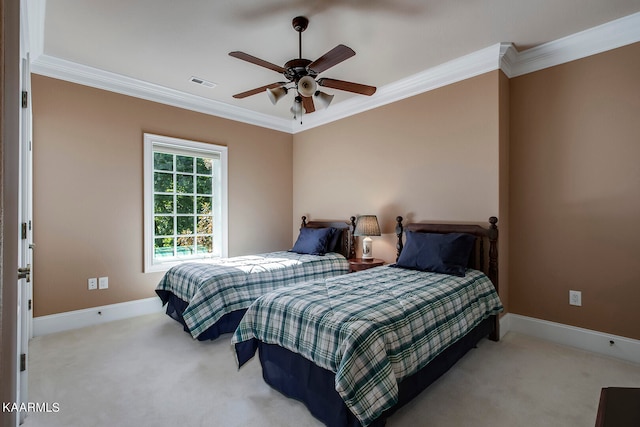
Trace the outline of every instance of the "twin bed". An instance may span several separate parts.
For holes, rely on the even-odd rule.
[[[308,221],[303,215],[300,237],[312,236],[302,243],[310,241],[324,243],[324,248],[318,248],[302,246],[298,252],[284,251],[195,262],[185,262],[173,267],[165,274],[156,288],[156,293],[167,306],[166,313],[181,324],[192,337],[202,341],[216,339],[219,335],[233,332],[249,305],[259,296],[275,289],[304,281],[345,274],[349,268],[347,259],[354,257],[353,233],[355,226],[355,216],[349,222],[337,221]],[[323,236],[316,236],[326,230]]]
[[[498,315],[503,309],[498,296],[497,218],[491,217],[489,228],[462,224],[402,224],[402,217],[397,217],[398,257],[396,264],[368,269],[364,271],[297,282],[256,296],[243,312],[231,338],[240,367],[258,352],[264,379],[270,386],[287,396],[302,401],[316,418],[331,427],[383,426],[391,414],[414,397],[452,366],[483,337],[499,340]]]

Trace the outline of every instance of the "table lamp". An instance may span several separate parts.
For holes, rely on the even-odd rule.
[[[376,215],[360,215],[357,220],[354,235],[355,236],[364,236],[362,243],[362,258],[365,260],[373,260],[372,247],[372,239],[368,236],[380,236],[381,234]]]

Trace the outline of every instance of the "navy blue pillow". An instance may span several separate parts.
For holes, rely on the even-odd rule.
[[[342,231],[343,230],[332,227],[331,228],[333,231],[331,235],[327,247],[326,252],[337,252],[339,253],[341,249],[341,242]]]
[[[300,231],[298,238],[294,246],[290,251],[302,254],[323,255],[326,253],[328,244],[333,233],[334,228],[312,228],[302,227]]]
[[[469,234],[461,233],[449,233],[445,234],[425,233],[407,231],[405,244],[396,265],[399,267],[452,275],[463,277],[475,242],[475,237]]]

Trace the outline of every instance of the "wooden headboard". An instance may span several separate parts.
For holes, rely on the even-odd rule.
[[[402,224],[403,218],[399,215],[396,219],[397,224],[395,230],[397,238],[397,260],[403,248],[403,237],[404,231],[445,234],[446,233],[465,233],[473,235],[477,237],[469,262],[469,267],[482,271],[487,275],[493,284],[497,292],[499,292],[498,263],[498,253],[497,242],[498,238],[497,217],[493,216],[489,218],[489,226],[488,228],[475,224],[448,224],[410,223],[406,225]],[[496,324],[495,329],[490,338],[496,340],[499,336],[499,325],[498,316],[496,316]],[[485,249],[488,245],[488,257]]]
[[[333,227],[342,231],[341,242],[341,248],[340,253],[348,259],[355,257],[355,247],[353,235],[355,228],[356,218],[355,216],[351,216],[349,221],[318,220],[308,221],[306,216],[302,216],[302,222],[301,227],[314,228],[324,228]]]

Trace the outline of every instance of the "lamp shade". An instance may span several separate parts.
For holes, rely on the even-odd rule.
[[[358,217],[354,233],[354,236],[380,236],[381,234],[380,228],[377,219],[376,215],[362,215]]]
[[[274,106],[275,104],[282,98],[286,95],[288,91],[287,91],[286,87],[278,87],[276,88],[267,88],[266,90],[268,97]]]
[[[307,75],[303,77],[298,81],[297,88],[299,94],[303,96],[308,97],[312,96],[316,91],[317,85],[313,77]]]
[[[314,95],[315,102],[318,104],[323,108],[327,108],[332,101],[334,95],[330,95],[326,93],[320,91],[316,91]]]
[[[291,107],[290,112],[294,115],[294,119],[297,118],[302,117],[302,115],[306,112],[304,108],[302,103],[302,99],[300,96],[296,96],[294,100],[293,106]]]

